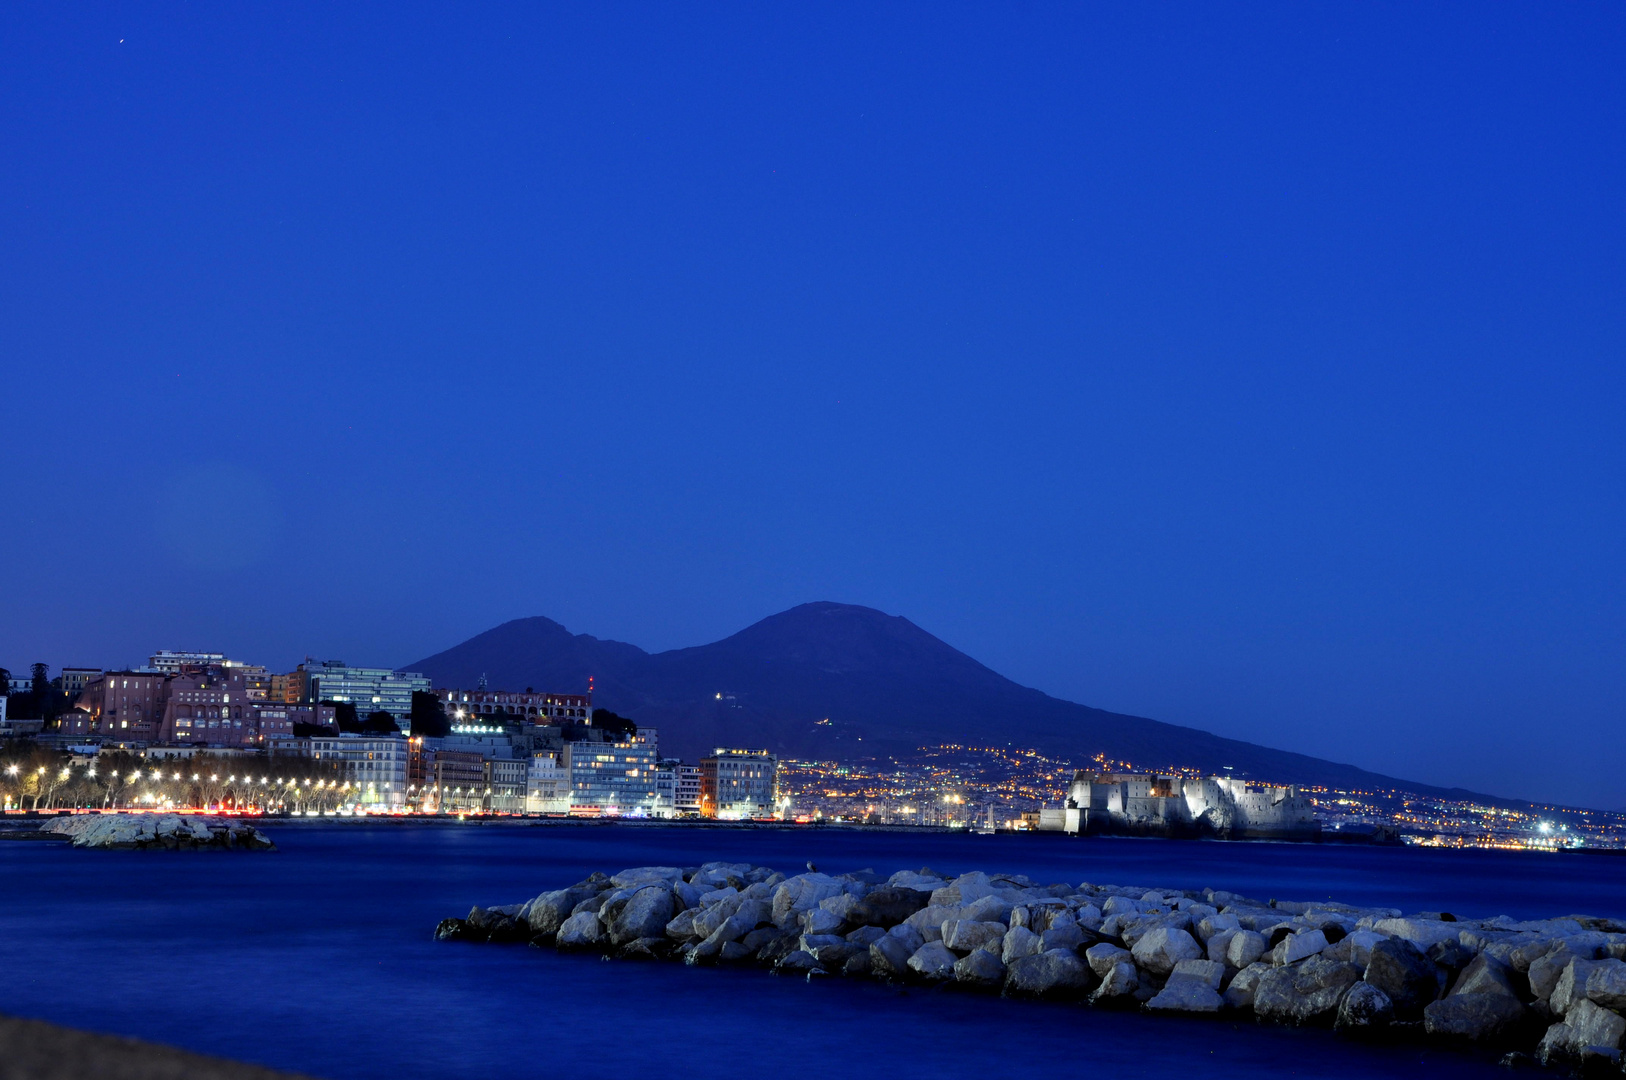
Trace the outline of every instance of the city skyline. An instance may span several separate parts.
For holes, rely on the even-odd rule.
[[[1622,442],[1622,261],[1619,12],[1613,9],[1095,10],[830,12],[493,9],[480,17],[430,7],[153,12],[94,5],[9,11],[0,41],[1,132],[19,165],[0,177],[0,334],[10,402],[0,444],[12,495],[0,545],[0,654],[9,664],[122,662],[168,642],[290,662],[308,654],[395,665],[530,614],[655,651],[701,644],[797,603],[834,599],[900,613],[1015,680],[1063,698],[1442,783],[1626,806]]]

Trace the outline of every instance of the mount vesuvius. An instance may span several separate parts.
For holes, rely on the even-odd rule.
[[[651,654],[631,644],[575,634],[544,616],[512,620],[405,668],[425,673],[436,687],[472,688],[484,674],[493,689],[579,692],[593,676],[596,704],[658,729],[662,752],[693,760],[723,745],[768,747],[783,756],[829,759],[911,754],[924,746],[950,743],[1023,746],[1081,766],[1098,753],[1153,769],[1176,765],[1290,783],[1396,788],[1466,799],[1471,793],[1396,780],[1350,766],[1225,738],[1200,730],[1102,710],[1055,698],[1011,681],[902,618],[861,606],[821,602],[794,607],[711,644]]]

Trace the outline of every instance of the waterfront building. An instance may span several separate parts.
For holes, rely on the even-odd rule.
[[[486,780],[485,759],[477,753],[436,749],[428,752],[426,759],[426,777],[421,804],[426,810],[443,813],[480,812],[484,807]]]
[[[707,816],[727,820],[736,820],[771,816],[777,811],[777,757],[767,750],[720,747],[700,762],[700,812]]]
[[[407,773],[409,748],[406,739],[398,735],[365,735],[345,733],[329,737],[280,737],[267,740],[271,754],[298,756],[339,764],[343,771],[343,777],[358,793],[355,801],[367,809],[398,810],[405,808],[407,796]]]
[[[506,813],[525,813],[528,794],[528,761],[513,759],[486,759],[483,764],[484,783],[486,792],[483,807],[487,812]]]
[[[88,681],[78,703],[79,708],[89,714],[86,724],[89,732],[121,740],[139,742],[157,739],[166,704],[165,690],[169,676],[162,673],[126,670],[103,672]]]
[[[496,717],[506,714],[538,724],[576,723],[587,724],[591,722],[592,704],[590,695],[506,691],[437,689],[435,693],[440,699],[447,714],[454,724],[469,718]]]
[[[564,764],[560,753],[545,752],[535,754],[529,759],[527,774],[526,813],[566,814],[570,812],[570,773]]]
[[[656,778],[658,768],[656,731],[644,728],[639,733],[617,742],[580,741],[564,743],[562,759],[570,781],[570,813],[582,816],[656,816],[662,808]]]
[[[701,813],[702,779],[702,771],[700,767],[679,762],[674,765],[674,811],[676,815],[697,814]]]
[[[306,661],[290,676],[285,676],[278,685],[286,699],[291,681],[302,702],[328,701],[353,704],[362,719],[374,711],[385,711],[404,723],[410,715],[413,691],[429,692],[429,680],[419,673],[380,668],[352,667],[341,661]]]

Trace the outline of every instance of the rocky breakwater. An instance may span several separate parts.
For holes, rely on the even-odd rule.
[[[515,905],[472,909],[466,918],[442,920],[434,932],[440,940],[514,942],[630,958],[680,960],[690,964],[755,964],[781,973],[877,978],[1168,1014],[1250,1016],[1269,1024],[1327,1026],[1355,1036],[1449,1041],[1488,1046],[1555,1067],[1619,1070],[1626,1017],[1626,923],[1581,915],[1534,921],[1477,919],[1321,902],[1259,901],[1213,889],[1194,891],[1089,884],[1038,884],[1018,875],[968,873],[949,879],[925,868],[881,877],[868,871],[833,876],[813,871],[792,876],[748,864],[711,863],[698,867],[642,867],[590,878]]]
[[[125,850],[144,849],[189,850],[201,849],[275,851],[275,845],[265,834],[244,821],[237,819],[171,814],[99,814],[59,818],[44,827],[43,832],[71,837],[73,847]]]

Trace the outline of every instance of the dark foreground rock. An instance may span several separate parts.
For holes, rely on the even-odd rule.
[[[37,1021],[0,1017],[0,1080],[236,1080],[309,1080],[298,1075],[196,1054],[142,1041],[72,1030]]]
[[[1083,1001],[1104,1008],[1141,1008],[1156,1014],[1244,1016],[1275,1024],[1329,1026],[1352,1038],[1417,1037],[1511,1049],[1510,1059],[1618,1075],[1626,1024],[1626,923],[1584,915],[1522,922],[1315,902],[1257,901],[1231,893],[1090,884],[1040,884],[1018,875],[963,874],[950,879],[923,868],[882,879],[872,872],[783,874],[765,867],[717,862],[695,867],[642,867],[590,878],[520,904],[476,909],[435,927],[437,940],[516,942],[627,959],[680,961],[694,966],[754,964],[782,975],[862,977],[1019,997]]]

